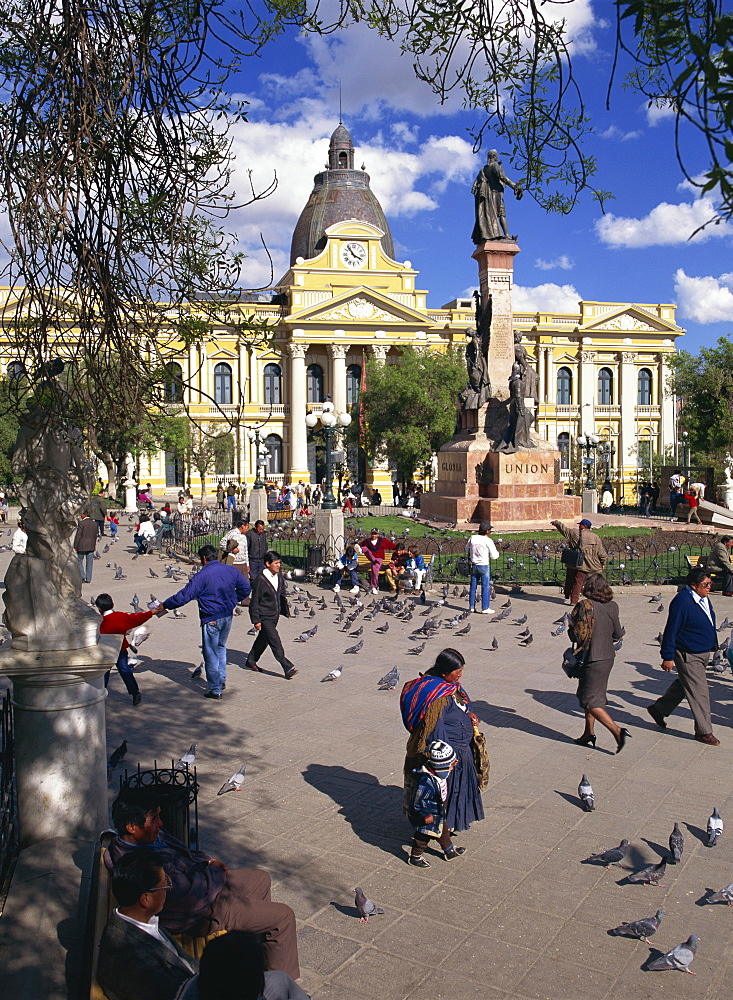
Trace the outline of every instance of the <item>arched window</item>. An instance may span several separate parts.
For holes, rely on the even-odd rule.
[[[281,474],[283,470],[282,453],[282,440],[280,436],[275,434],[270,434],[263,440],[269,454],[265,462],[265,466],[266,474]]]
[[[571,405],[572,401],[572,374],[569,368],[565,367],[561,367],[557,373],[557,405]]]
[[[346,402],[349,409],[357,405],[359,400],[359,394],[361,379],[361,367],[355,363],[347,367],[346,372]]]
[[[613,400],[613,376],[611,370],[607,368],[601,368],[598,373],[598,395],[597,399],[598,405],[611,405]]]
[[[221,362],[214,367],[214,395],[215,403],[219,405],[227,405],[232,403],[232,370],[229,364]]]
[[[638,405],[652,405],[652,373],[647,369],[643,368],[639,370],[637,385],[637,401]]]
[[[278,405],[282,403],[282,374],[280,366],[274,363],[270,363],[265,366],[263,371],[264,385],[264,402],[268,405]]]
[[[557,448],[560,453],[561,465],[561,469],[568,469],[570,466],[570,435],[566,431],[557,436]]]
[[[307,376],[307,403],[319,403],[323,401],[323,371],[320,365],[316,364],[308,365],[306,376]]]
[[[181,365],[175,362],[169,362],[165,366],[164,399],[166,403],[178,404],[183,402],[183,371]]]
[[[26,373],[26,369],[24,363],[15,359],[9,363],[7,367],[7,375],[10,380],[17,381],[23,377]]]

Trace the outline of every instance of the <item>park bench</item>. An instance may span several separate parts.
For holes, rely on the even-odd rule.
[[[423,579],[423,588],[428,589],[432,586],[433,580],[433,571],[435,556],[434,554],[429,557],[423,557],[426,562],[426,573]],[[358,555],[357,573],[362,572],[368,575],[371,569],[371,564],[363,552]],[[380,569],[379,577],[380,581],[384,579],[385,570],[388,565],[390,560],[386,558]]]
[[[705,556],[695,555],[685,555],[685,559],[690,570],[700,565],[705,566],[706,558]],[[716,585],[722,585],[716,573],[712,571],[708,571],[710,577],[713,585],[712,590],[716,589]]]
[[[295,512],[289,508],[281,510],[267,510],[267,518],[268,522],[273,521],[292,520]]]
[[[98,861],[95,872],[95,879],[90,896],[91,903],[94,907],[93,916],[93,931],[90,1000],[108,1000],[97,980],[97,966],[101,936],[108,920],[115,908],[116,902],[113,894],[111,873],[105,863],[105,852],[115,835],[113,831],[108,830],[101,835]],[[212,935],[196,937],[188,934],[174,935],[175,939],[185,951],[199,961],[207,941],[227,931],[216,931]]]

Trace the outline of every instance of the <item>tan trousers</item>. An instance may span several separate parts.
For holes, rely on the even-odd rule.
[[[709,690],[706,672],[706,668],[711,653],[686,653],[675,651],[674,658],[678,676],[672,683],[667,690],[652,706],[656,714],[665,717],[671,714],[679,705],[683,699],[687,699],[694,719],[695,735],[706,735],[712,733],[712,727]]]

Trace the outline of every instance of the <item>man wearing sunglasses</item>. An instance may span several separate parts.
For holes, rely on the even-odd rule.
[[[717,746],[721,744],[712,731],[710,697],[706,670],[711,652],[718,647],[715,614],[709,598],[711,579],[706,569],[695,566],[688,575],[686,587],[677,594],[670,603],[661,645],[662,669],[668,673],[676,668],[678,675],[666,692],[646,709],[656,724],[663,729],[667,728],[666,718],[676,709],[683,699],[687,699],[694,720],[695,740],[709,746]]]
[[[120,858],[113,871],[112,890],[119,904],[107,923],[101,939],[97,973],[97,978],[108,1000],[173,1000],[182,984],[198,972],[198,963],[181,948],[168,933],[159,926],[158,916],[173,885],[152,849]]]

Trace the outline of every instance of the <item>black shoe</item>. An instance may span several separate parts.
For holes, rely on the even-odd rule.
[[[621,728],[619,738],[617,742],[617,747],[616,754],[620,753],[624,747],[628,738],[631,738],[631,734],[626,728]]]
[[[410,856],[408,860],[408,864],[412,866],[418,867],[423,869],[431,867],[430,862],[426,860],[423,856],[416,857]]]
[[[132,697],[132,702],[134,708],[140,705],[142,701],[142,694],[139,692],[135,692]]]
[[[647,712],[658,726],[663,729],[667,729],[667,724],[663,716],[659,715],[654,709],[652,704],[652,706],[647,706],[646,710]]]
[[[220,700],[222,699],[222,693],[216,693],[212,691],[207,691],[204,695],[205,698]]]
[[[285,678],[289,680],[293,678],[299,671],[293,667],[285,672]]]
[[[457,847],[453,845],[444,851],[444,858],[447,862],[455,859],[461,856],[466,853],[466,847]]]
[[[226,689],[226,682],[225,682],[223,683],[222,684],[222,691]]]
[[[578,738],[574,740],[575,744],[582,746],[593,746],[595,749],[596,743],[596,737],[593,733],[592,735],[585,735]]]

